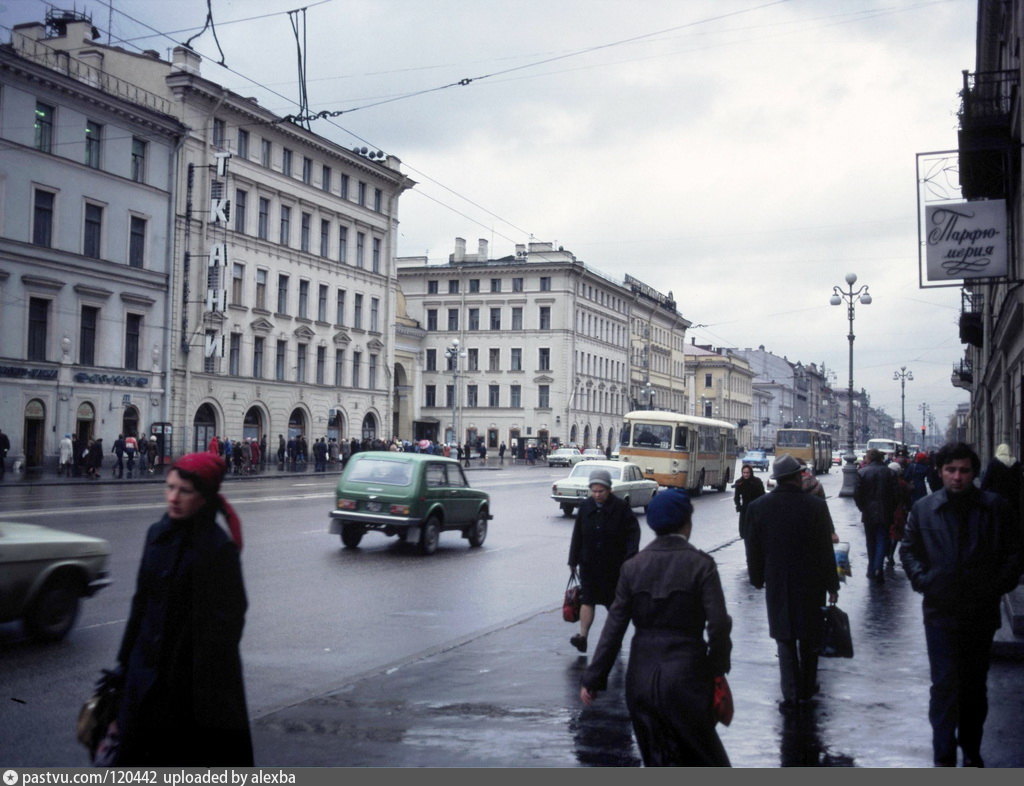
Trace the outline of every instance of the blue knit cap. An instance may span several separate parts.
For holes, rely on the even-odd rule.
[[[658,493],[647,506],[646,521],[653,531],[659,535],[678,530],[692,515],[693,507],[688,494],[683,489],[669,488]]]

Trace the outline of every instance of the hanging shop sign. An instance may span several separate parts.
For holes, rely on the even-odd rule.
[[[927,280],[931,282],[952,281],[975,278],[999,278],[1008,275],[1007,214],[1005,200],[984,200],[932,205],[925,207],[926,231],[926,264]]]

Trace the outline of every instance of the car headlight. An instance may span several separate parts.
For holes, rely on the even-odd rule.
[[[356,510],[357,504],[355,500],[348,499],[338,498],[336,507],[341,510]]]

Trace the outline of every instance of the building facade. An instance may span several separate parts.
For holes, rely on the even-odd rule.
[[[732,350],[697,344],[693,340],[686,350],[686,367],[692,370],[692,376],[695,382],[692,392],[696,403],[696,414],[705,417],[728,421],[737,424],[736,441],[738,447],[745,448],[760,445],[754,441],[755,432],[752,422],[754,407],[754,373],[745,359],[735,354]]]

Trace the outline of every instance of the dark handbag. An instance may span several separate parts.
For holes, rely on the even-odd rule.
[[[821,643],[819,649],[819,655],[823,657],[831,657],[852,658],[854,654],[849,619],[848,615],[835,604],[830,604],[822,609],[823,613],[823,627]]]
[[[119,677],[112,672],[104,671],[104,676],[98,681],[95,694],[82,705],[79,713],[76,730],[78,741],[88,749],[92,762],[100,766],[110,766],[117,750],[117,734],[110,729],[119,712],[121,694]]]
[[[575,570],[572,570],[564,595],[562,611],[563,615],[563,620],[570,623],[578,622],[580,617],[581,597],[581,589]]]
[[[714,678],[713,708],[715,715],[716,721],[726,726],[730,726],[734,713],[734,705],[733,698],[730,687],[725,675],[721,675]]]

